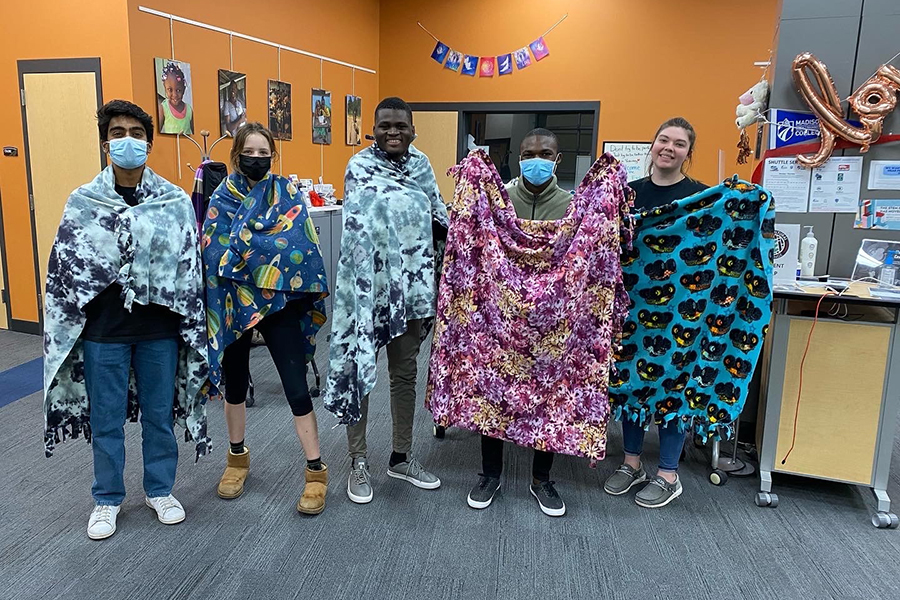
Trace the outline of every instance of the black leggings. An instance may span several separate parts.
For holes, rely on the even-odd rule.
[[[285,394],[294,416],[300,417],[312,413],[313,407],[306,379],[307,368],[304,350],[304,340],[306,333],[301,330],[301,316],[311,307],[308,303],[301,300],[290,301],[282,310],[264,318],[255,328],[262,334],[281,379]],[[252,338],[252,329],[243,332],[242,336],[224,350],[222,370],[225,382],[225,400],[230,404],[240,404],[246,401],[249,383],[249,361]]]
[[[483,475],[488,477],[499,478],[502,472],[503,462],[503,449],[504,441],[483,435],[481,435],[481,443],[483,470]],[[549,481],[554,457],[554,453],[534,450],[532,473],[534,479],[543,482]]]

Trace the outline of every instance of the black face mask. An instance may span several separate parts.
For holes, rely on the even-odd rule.
[[[242,155],[239,158],[239,171],[252,181],[260,181],[265,178],[271,167],[271,157],[254,157]]]

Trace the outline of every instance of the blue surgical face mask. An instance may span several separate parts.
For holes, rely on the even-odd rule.
[[[542,185],[548,181],[553,177],[557,163],[555,161],[539,158],[530,158],[532,159],[520,160],[520,170],[523,177],[529,182],[536,186]]]
[[[110,157],[113,163],[123,169],[135,169],[141,167],[146,163],[148,152],[148,142],[138,139],[130,137],[117,138],[109,141],[109,151]]]

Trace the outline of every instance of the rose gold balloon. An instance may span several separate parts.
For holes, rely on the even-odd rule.
[[[900,71],[891,65],[882,65],[873,77],[860,86],[848,100],[851,108],[860,115],[861,122],[872,131],[872,138],[870,143],[874,143],[881,136],[884,118],[894,110],[897,104],[896,92],[900,90]],[[865,144],[861,149],[862,153],[868,151],[868,144]]]
[[[809,52],[798,55],[794,60],[792,67],[792,76],[796,86],[820,122],[821,145],[817,153],[811,156],[798,154],[797,160],[803,165],[811,168],[824,164],[833,152],[837,136],[862,144],[867,144],[872,137],[867,128],[855,128],[844,120],[837,91],[833,80],[825,65],[815,56]],[[819,89],[814,87],[807,72],[811,69]]]

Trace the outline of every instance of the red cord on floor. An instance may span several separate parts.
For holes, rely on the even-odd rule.
[[[792,442],[790,448],[784,458],[782,459],[781,464],[784,465],[795,447],[798,420],[803,381],[803,368],[809,349],[812,335],[818,321],[819,310],[823,300],[834,292],[826,291],[819,300],[816,306],[813,323],[810,330],[803,356],[801,362],[799,372],[799,382],[797,400],[795,411],[793,426]]]

